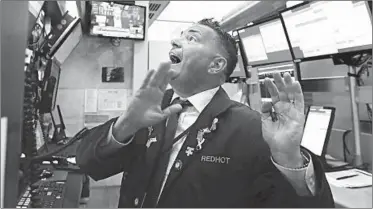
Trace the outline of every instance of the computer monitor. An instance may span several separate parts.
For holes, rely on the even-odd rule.
[[[368,6],[367,1],[313,1],[307,2],[281,12],[285,27],[289,37],[290,43],[292,47],[295,59],[319,58],[321,56],[331,56],[336,54],[359,51],[372,50],[372,30],[371,13]]]
[[[282,22],[280,18],[276,17],[276,18],[261,23],[255,24],[239,30],[239,37],[242,42],[244,50],[244,55],[246,56],[249,66],[253,66],[264,65],[268,64],[279,63],[293,60]]]
[[[301,146],[307,149],[316,155],[321,157],[325,156],[327,146],[334,121],[335,109],[334,107],[310,106],[308,110],[304,131],[301,143]]]

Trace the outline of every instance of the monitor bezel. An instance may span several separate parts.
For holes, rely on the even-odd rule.
[[[237,31],[237,36],[239,41],[242,46],[241,56],[244,56],[245,60],[247,66],[254,67],[267,66],[265,65],[278,64],[288,62],[292,62],[294,61],[294,57],[291,45],[289,45],[290,40],[289,39],[286,29],[283,22],[282,17],[279,13],[276,13],[276,14],[250,25],[239,28],[235,31]],[[254,27],[276,20],[277,19],[281,22],[285,35],[287,43],[291,58],[288,60],[278,61],[268,62],[260,64],[256,64],[252,65],[250,64],[247,57],[246,50],[242,43],[242,39],[241,35],[239,31]],[[243,50],[243,54],[242,52]]]
[[[321,155],[318,157],[324,158],[326,154],[328,146],[330,139],[331,132],[332,130],[335,117],[336,108],[335,107],[327,106],[320,106],[312,105],[307,108],[307,113],[305,119],[304,127],[302,137],[301,144],[303,139],[304,130],[306,126],[309,113],[310,113],[310,109],[312,108],[327,109],[332,111],[331,114],[330,118],[326,135],[326,139],[325,139]],[[302,146],[301,147],[303,148],[308,150],[308,149]],[[317,156],[318,156],[317,154],[313,153],[314,154]]]
[[[90,1],[87,5],[88,27],[88,32],[89,36],[103,38],[108,38],[125,40],[144,41],[148,31],[147,26],[147,9],[145,6],[139,5],[133,3],[127,2],[119,2],[118,4],[118,1],[99,1],[95,0],[97,1]],[[139,7],[144,9],[144,25],[143,23],[144,28],[143,37],[141,38],[122,37],[110,36],[106,36],[98,34],[95,34],[91,33],[91,24],[92,6],[92,2],[103,2],[112,3],[120,5],[129,6],[134,6]]]
[[[244,60],[244,58],[242,54],[243,52],[243,46],[241,41],[237,39],[236,40],[236,45],[238,48],[236,49],[240,51],[240,55],[238,55],[237,64],[235,64],[239,67],[240,71],[237,72],[233,71],[229,78],[226,79],[229,80],[231,78],[236,78],[234,77],[243,78],[249,78],[249,74],[248,72],[246,60]]]
[[[349,49],[348,51],[344,50],[342,50],[336,53],[320,55],[313,56],[300,58],[295,57],[294,50],[294,49],[290,40],[286,25],[283,17],[283,13],[291,10],[298,9],[306,5],[310,5],[318,1],[306,1],[304,2],[285,9],[279,11],[279,15],[280,15],[283,22],[283,26],[285,29],[287,37],[289,42],[288,42],[292,52],[294,61],[295,62],[316,61],[314,60],[327,59],[333,58],[336,56],[347,55],[351,54],[364,53],[364,52],[371,53],[372,51],[372,43],[369,47],[368,45],[356,47],[351,47],[347,48]],[[367,1],[362,1],[364,2],[367,9],[368,13],[369,14],[371,23],[372,23],[372,13],[369,6]],[[359,48],[359,50],[353,50],[350,48]]]

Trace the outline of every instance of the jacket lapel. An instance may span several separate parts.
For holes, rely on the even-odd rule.
[[[229,98],[225,91],[220,87],[220,88],[211,101],[202,112],[198,118],[193,128],[191,128],[190,132],[177,157],[175,162],[181,161],[182,167],[180,171],[175,171],[174,165],[168,177],[162,196],[167,192],[167,190],[172,184],[181,174],[193,160],[197,159],[196,151],[195,149],[197,144],[197,138],[196,140],[198,130],[211,127],[212,122],[214,118],[218,117],[221,113],[225,112],[229,107],[233,105],[232,101]],[[186,151],[194,148],[194,154],[192,155],[188,154]],[[206,140],[203,144],[202,152],[205,146],[207,146],[210,140]]]

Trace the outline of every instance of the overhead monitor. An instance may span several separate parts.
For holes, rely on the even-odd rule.
[[[309,106],[308,112],[304,129],[303,138],[302,136],[301,146],[307,149],[317,156],[324,156],[331,131],[333,124],[335,112],[335,107],[327,107]]]
[[[91,6],[89,14],[90,16],[90,34],[96,36],[100,36],[116,38],[133,39],[140,40],[144,40],[145,36],[146,7],[125,3],[118,1],[110,2],[92,1],[90,6]]]
[[[316,1],[314,2],[308,2],[286,10],[281,13],[290,41],[296,59],[314,58],[321,56],[372,49],[372,30],[371,13],[368,6],[367,1]]]
[[[289,46],[282,23],[279,17],[271,20],[262,23],[251,25],[243,29],[239,30],[239,36],[243,44],[246,57],[247,57],[248,65],[254,66],[277,63],[284,62],[293,60],[290,51]]]

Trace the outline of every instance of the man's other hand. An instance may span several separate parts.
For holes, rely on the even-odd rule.
[[[303,132],[303,128],[305,120],[304,109],[304,99],[300,83],[292,80],[291,76],[286,72],[283,79],[279,73],[275,73],[274,76],[275,85],[270,79],[266,78],[265,84],[271,96],[272,102],[263,104],[262,111],[262,130],[264,139],[268,144],[270,148],[272,156],[275,162],[287,168],[299,168],[304,165],[303,158],[301,154],[300,145]]]

